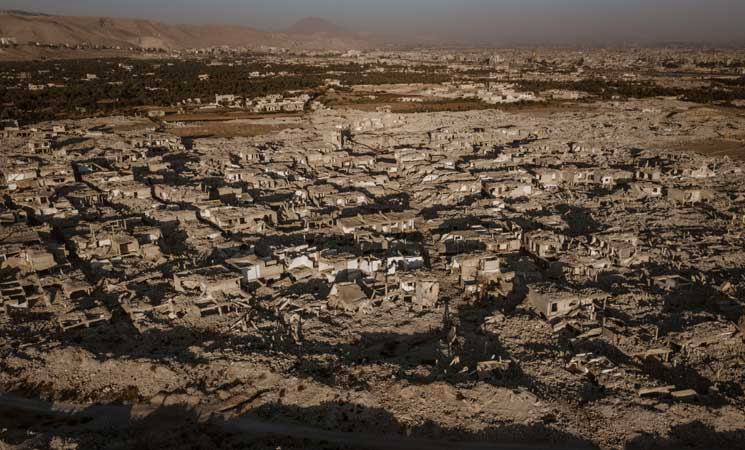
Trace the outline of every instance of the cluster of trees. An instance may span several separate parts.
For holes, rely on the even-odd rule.
[[[64,117],[76,117],[129,111],[142,106],[170,106],[188,98],[210,100],[217,94],[231,94],[248,98],[299,91],[308,91],[324,85],[326,79],[335,78],[346,84],[372,84],[446,81],[447,77],[428,67],[414,68],[422,73],[410,73],[402,66],[384,66],[385,72],[372,71],[373,65],[349,64],[329,64],[322,66],[253,62],[213,65],[198,60],[172,61],[117,60],[89,60],[10,62],[0,63],[0,72],[5,75],[0,81],[0,117],[18,119],[25,123]],[[29,83],[62,85],[34,91],[27,89]],[[275,75],[256,77],[251,75],[255,72]],[[96,80],[85,80],[87,74],[96,74]],[[202,74],[210,75],[207,80],[199,80]]]
[[[711,81],[715,82],[723,86],[745,87],[745,76],[733,79],[731,78],[720,78],[712,79]]]
[[[745,67],[745,61],[741,60],[729,60],[725,61],[698,61],[694,64],[698,67],[703,68],[712,68],[710,69],[719,68],[741,68]]]
[[[390,84],[403,83],[407,84],[420,83],[434,84],[437,83],[442,83],[452,80],[450,75],[429,70],[420,72],[406,71],[399,69],[394,71],[376,72],[349,72],[342,75],[339,78],[342,83],[346,85],[371,84],[371,85]]]
[[[652,82],[631,82],[619,80],[606,80],[594,78],[576,81],[532,80],[516,80],[515,82],[523,91],[538,92],[555,89],[581,91],[606,100],[616,97],[627,98],[643,98],[664,96],[669,97],[678,97],[688,101],[703,103],[728,102],[745,99],[745,85],[736,83],[730,83],[727,88],[714,85],[710,87],[690,89],[660,86]]]
[[[6,74],[0,94],[1,115],[17,117],[25,122],[50,119],[62,116],[76,116],[123,111],[142,106],[168,106],[188,98],[211,99],[216,94],[232,94],[249,97],[253,97],[313,88],[323,83],[324,75],[311,73],[303,68],[269,67],[259,64],[209,66],[197,61],[170,62],[81,60],[58,62],[4,63],[0,69]],[[292,70],[294,75],[254,78],[249,75],[253,72],[278,72]],[[28,83],[60,85],[64,87],[48,87],[42,90],[32,91],[27,89]],[[97,80],[85,80],[86,74],[96,74]],[[210,79],[203,81],[199,80],[199,74],[208,74]],[[28,74],[23,78],[16,76],[10,78],[8,74],[20,75],[22,73]]]

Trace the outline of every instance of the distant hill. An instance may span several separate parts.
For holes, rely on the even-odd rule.
[[[356,38],[355,34],[348,30],[331,22],[319,17],[308,17],[298,21],[292,26],[286,30],[286,33],[290,35],[311,36],[323,36],[329,38]]]
[[[48,16],[48,14],[18,10],[0,10],[0,14],[12,14],[24,16]]]
[[[97,17],[56,16],[18,11],[0,11],[0,36],[15,37],[19,43],[38,42],[48,44],[64,44],[77,45],[86,43],[109,46],[178,49],[219,46],[243,47],[254,49],[262,47],[280,47],[294,49],[341,50],[367,48],[370,44],[349,33],[344,33],[344,29],[319,18],[315,18],[301,21],[286,33],[273,33],[242,26],[220,25],[175,25],[146,20]]]

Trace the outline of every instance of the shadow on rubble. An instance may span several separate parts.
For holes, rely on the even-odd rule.
[[[578,340],[571,343],[573,350],[577,353],[591,353],[605,356],[615,365],[621,367],[632,367],[646,374],[664,385],[672,385],[679,389],[693,389],[699,394],[697,401],[717,409],[729,403],[726,397],[720,394],[713,393],[710,389],[714,384],[710,379],[703,375],[699,371],[682,361],[676,363],[664,361],[658,357],[654,356],[643,358],[634,357],[624,352],[614,344],[605,340]]]
[[[289,343],[283,350],[297,357],[296,371],[322,384],[352,388],[364,388],[365,380],[357,376],[354,369],[357,364],[379,365],[382,378],[391,376],[415,384],[426,384],[439,381],[454,384],[464,383],[478,380],[495,386],[512,389],[524,388],[543,400],[550,389],[522,370],[520,361],[502,344],[497,333],[484,329],[482,325],[486,318],[499,311],[499,302],[487,301],[459,307],[457,315],[444,317],[442,325],[429,331],[411,334],[389,333],[362,333],[356,341],[350,344],[338,345],[308,342],[299,347]],[[486,363],[486,367],[479,367],[479,363]]]
[[[439,331],[406,335],[394,333],[364,333],[354,344],[336,345],[314,342],[306,342],[300,348],[291,344],[284,349],[289,353],[294,354],[297,358],[295,369],[299,374],[309,377],[317,382],[331,386],[364,387],[365,381],[353,375],[355,366],[379,364],[388,368],[397,379],[405,379],[416,384],[423,384],[435,381],[437,377],[434,372],[438,356],[438,344],[445,336]]]
[[[59,139],[55,144],[61,147],[66,147],[79,146],[82,144],[90,143],[93,141],[89,138],[83,137],[66,137],[68,138]],[[88,151],[93,150],[96,146],[91,146],[81,149],[75,149],[76,152],[80,152],[84,156]]]
[[[517,309],[517,305],[523,302],[527,293],[526,288],[521,282],[510,295],[498,301],[487,299],[461,309],[458,319],[459,327],[466,334],[462,350],[465,357],[464,362],[473,368],[480,361],[496,360],[509,362],[509,366],[505,369],[489,375],[484,381],[496,386],[514,389],[526,389],[541,400],[554,400],[558,398],[582,404],[599,400],[612,395],[613,391],[603,386],[590,374],[562,386],[561,392],[525,372],[522,367],[531,364],[545,364],[545,360],[562,361],[565,353],[579,353],[573,342],[574,335],[566,330],[548,341],[523,342],[515,354],[501,342],[499,327],[490,329],[486,325],[491,317],[498,317],[509,314],[513,317],[523,315],[532,317],[534,313],[523,309]],[[557,370],[565,370],[560,365]]]
[[[722,389],[722,394],[710,391],[715,383],[698,369],[689,364],[685,358],[666,361],[660,356],[636,357],[623,351],[612,336],[618,331],[618,338],[623,339],[625,327],[635,328],[642,324],[655,323],[659,326],[659,340],[655,341],[652,335],[647,336],[649,348],[664,347],[671,345],[665,337],[670,333],[681,331],[691,326],[715,319],[709,314],[659,314],[645,320],[633,319],[623,312],[611,306],[605,315],[610,318],[620,318],[624,325],[620,330],[610,327],[607,339],[584,339],[566,331],[558,336],[548,348],[543,344],[532,348],[530,344],[524,345],[525,350],[532,350],[532,353],[552,352],[556,354],[569,351],[573,354],[587,353],[605,356],[617,367],[631,367],[644,373],[662,384],[675,386],[679,389],[693,389],[699,394],[698,401],[712,407],[721,407],[729,402],[726,390],[737,396],[738,389]],[[591,392],[579,391],[578,398],[585,400],[596,400],[612,393],[596,383],[592,376],[587,380],[597,388]],[[519,354],[521,361],[528,362],[524,354]]]
[[[239,418],[223,422],[224,428],[238,431],[242,429],[241,422],[251,417],[261,420],[270,420],[275,424],[272,428],[279,431],[285,428],[294,438],[303,438],[312,441],[319,438],[329,443],[348,448],[386,449],[460,449],[511,448],[557,449],[562,448],[596,448],[591,442],[554,428],[544,422],[533,424],[506,424],[474,433],[456,429],[451,429],[430,421],[414,426],[402,423],[390,412],[382,408],[371,407],[346,401],[334,401],[308,407],[280,404],[266,404],[250,410]],[[302,424],[304,429],[297,430],[293,424]]]
[[[168,163],[170,167],[174,172],[179,173],[187,170],[189,165],[197,163],[200,161],[199,156],[192,153],[182,152],[180,153],[169,153],[163,156],[162,159],[164,163]]]
[[[376,197],[366,190],[362,189],[360,190],[371,198],[375,198],[375,204],[385,205],[383,212],[394,211],[401,211],[408,210],[411,206],[411,196],[405,192],[401,192],[384,196]]]
[[[194,365],[207,362],[207,354],[224,351],[234,355],[274,352],[293,357],[297,362],[294,369],[300,376],[309,377],[320,383],[332,386],[342,384],[359,385],[354,376],[345,376],[355,372],[355,366],[379,364],[398,378],[419,384],[441,381],[453,384],[477,380],[504,388],[526,388],[542,399],[549,389],[523,371],[518,360],[501,342],[497,333],[483,329],[482,325],[487,317],[510,307],[510,301],[500,302],[487,300],[460,306],[456,314],[445,314],[441,323],[430,330],[413,334],[391,333],[361,333],[355,342],[342,344],[308,341],[298,344],[294,342],[291,328],[277,317],[275,311],[266,309],[256,304],[250,313],[256,323],[264,323],[262,331],[232,333],[227,321],[221,329],[208,329],[180,325],[174,326],[164,318],[162,324],[152,319],[153,327],[140,332],[121,309],[112,305],[112,318],[107,325],[66,331],[60,335],[62,345],[84,349],[100,360],[118,358],[157,361],[172,361],[187,365]],[[478,363],[490,360],[495,366],[483,371],[477,371]],[[335,324],[334,328],[340,329],[342,324]],[[275,324],[267,329],[266,324]]]
[[[672,426],[668,436],[661,436],[649,434],[641,434],[625,444],[625,450],[643,450],[654,449],[663,450],[694,449],[741,449],[745,438],[745,428],[741,427],[731,431],[716,431],[708,425],[697,420],[688,423]]]
[[[673,322],[677,322],[676,315],[688,312],[695,313],[721,314],[733,321],[737,321],[742,312],[735,309],[727,310],[721,307],[726,304],[727,297],[723,294],[710,283],[702,284],[692,280],[691,274],[684,269],[677,269],[671,264],[649,261],[636,268],[641,275],[637,280],[626,278],[624,292],[630,292],[633,288],[653,293],[653,298],[647,301],[648,306],[654,306],[659,315],[656,319],[673,317]],[[736,268],[720,272],[718,276],[725,280],[736,279],[745,269]],[[668,331],[680,331],[693,323],[670,323],[663,326]],[[650,322],[648,317],[638,317],[630,324],[637,325]]]
[[[469,214],[470,215],[463,215],[453,218],[447,218],[439,225],[439,229],[437,231],[444,233],[455,231],[466,230],[474,226],[481,225],[483,220],[478,216]]]
[[[2,442],[22,448],[60,448],[51,444],[55,438],[66,438],[79,444],[72,448],[87,448],[94,442],[107,442],[106,448],[171,449],[191,448],[196,449],[233,448],[229,443],[233,433],[227,433],[208,423],[200,422],[198,413],[189,407],[180,405],[160,406],[145,417],[133,416],[134,408],[129,405],[94,405],[80,411],[61,411],[49,403],[2,394],[0,398],[0,427],[4,430]]]
[[[458,199],[457,202],[446,204],[435,204],[431,206],[425,206],[421,208],[420,216],[426,220],[434,219],[440,216],[439,212],[451,212],[459,209],[465,214],[469,208],[483,198],[480,193],[478,194],[474,194],[466,195]]]
[[[229,334],[184,326],[172,326],[166,323],[162,325],[168,329],[150,329],[140,332],[124,317],[118,319],[116,313],[110,325],[70,330],[61,334],[61,345],[76,348],[81,348],[91,353],[96,359],[104,361],[113,358],[150,360],[154,362],[166,362],[171,361],[187,365],[195,365],[209,362],[204,354],[221,349],[232,349],[238,352],[248,347],[255,351],[265,350],[268,346],[267,341],[249,336],[237,337]]]
[[[209,353],[224,351],[234,356],[273,352],[296,358],[296,375],[310,378],[322,384],[336,386],[364,387],[364,380],[357,379],[355,366],[379,364],[383,372],[419,385],[438,381],[455,384],[477,380],[505,388],[526,388],[541,399],[549,398],[551,389],[523,371],[521,364],[526,355],[513,355],[500,340],[498,333],[483,329],[482,325],[489,316],[502,314],[525,296],[519,289],[515,297],[504,301],[480,301],[470,305],[461,305],[456,314],[444,317],[441,325],[429,331],[411,334],[396,333],[362,333],[355,342],[340,345],[329,343],[307,341],[299,345],[294,343],[289,329],[284,330],[274,311],[266,310],[257,305],[252,311],[266,323],[279,324],[276,329],[234,334],[227,325],[220,329],[209,330],[181,325],[175,326],[166,321],[142,332],[137,330],[123,311],[112,307],[113,317],[109,325],[67,331],[61,335],[61,345],[85,349],[99,360],[118,358],[170,362],[192,365],[208,362]],[[680,366],[674,370],[651,369],[661,378],[672,381],[682,374],[696,386],[704,386],[708,381]],[[482,373],[477,372],[478,362],[506,362]],[[566,349],[566,344],[558,343],[556,348],[530,349],[558,353]],[[578,398],[582,400],[593,400],[580,392]],[[595,399],[603,393],[595,393]]]
[[[590,209],[565,204],[556,206],[557,211],[562,215],[569,227],[568,233],[570,237],[586,236],[598,232],[601,228],[601,226],[593,217]]]
[[[720,314],[736,322],[740,314],[735,310],[728,310],[721,307],[727,299],[716,289],[709,285],[693,284],[693,285],[671,290],[664,295],[664,311],[669,315],[673,315],[684,312],[704,312],[712,314]],[[671,331],[679,331],[683,325],[674,326],[670,324]]]
[[[549,418],[530,424],[504,424],[475,433],[446,427],[429,421],[413,426],[401,422],[387,410],[344,401],[327,402],[307,407],[271,403],[243,410],[240,415],[208,414],[196,407],[183,404],[164,404],[143,410],[129,405],[92,405],[80,411],[61,409],[50,403],[1,394],[0,399],[0,426],[4,429],[3,441],[12,445],[30,445],[34,448],[49,448],[53,437],[63,437],[83,444],[105,440],[110,448],[166,449],[267,448],[380,449],[384,450],[459,449],[588,449],[597,448],[589,441],[552,427]]]
[[[667,290],[644,284],[640,284],[644,289],[653,291],[656,295],[644,302],[651,306],[655,306],[652,313],[641,316],[632,317],[610,303],[606,315],[610,318],[620,319],[623,327],[632,329],[651,324],[657,325],[658,338],[651,334],[644,336],[648,348],[676,348],[675,339],[676,334],[706,322],[717,321],[717,311],[714,300],[719,298],[719,292],[710,287],[697,284],[677,286]],[[574,351],[578,353],[587,352],[604,355],[617,366],[634,367],[662,384],[675,386],[679,389],[694,389],[699,395],[700,400],[711,407],[719,407],[729,403],[726,395],[710,392],[715,383],[709,378],[687,362],[687,358],[673,354],[671,361],[665,361],[662,356],[635,357],[624,352],[610,339],[602,340],[578,340],[573,342]],[[670,275],[670,269],[656,263],[644,265],[647,281],[651,281],[656,275]],[[619,332],[623,335],[623,329]]]

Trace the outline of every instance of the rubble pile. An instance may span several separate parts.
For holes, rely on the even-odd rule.
[[[419,437],[449,432],[472,438],[571,440],[614,449],[641,436],[663,436],[691,422],[717,432],[734,432],[745,425],[745,347],[745,166],[727,159],[660,150],[668,138],[649,124],[687,120],[669,113],[683,104],[671,99],[608,106],[606,112],[534,116],[493,111],[402,115],[348,111],[315,111],[304,128],[249,138],[180,138],[152,128],[124,129],[131,119],[120,117],[51,123],[5,131],[0,176],[4,201],[0,209],[0,382],[4,391],[33,392],[50,400],[188,404],[237,415],[278,417],[332,429],[388,429]],[[714,135],[723,125],[745,127],[741,116],[701,124],[696,135]]]

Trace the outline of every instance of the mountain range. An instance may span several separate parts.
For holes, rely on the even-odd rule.
[[[221,46],[242,47],[253,49],[264,47],[281,47],[293,50],[341,50],[370,48],[372,43],[351,31],[318,17],[309,17],[299,21],[285,31],[273,32],[237,25],[179,25],[147,20],[104,17],[61,16],[12,10],[14,11],[0,11],[0,37],[15,37],[18,43],[66,44],[73,45],[89,44],[125,48],[135,47],[144,48],[156,48],[173,50]]]

